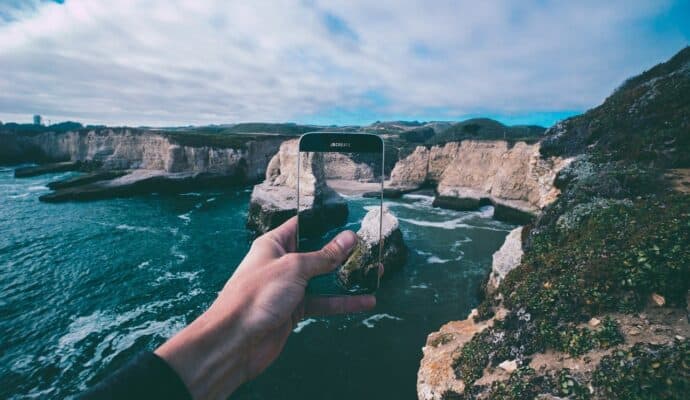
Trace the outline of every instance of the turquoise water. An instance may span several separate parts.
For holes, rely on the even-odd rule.
[[[0,168],[0,385],[0,398],[65,398],[85,390],[141,350],[153,349],[207,308],[248,249],[251,240],[244,227],[251,188],[220,190],[169,196],[157,195],[83,203],[47,204],[38,202],[38,196],[47,192],[46,183],[71,174],[59,174],[16,180],[11,168]],[[463,318],[476,303],[476,290],[490,268],[491,254],[500,246],[511,225],[491,220],[489,208],[469,213],[431,208],[431,197],[411,195],[387,204],[400,219],[405,240],[412,251],[405,269],[382,282],[375,311],[348,316],[305,320],[299,324],[278,361],[262,376],[241,388],[232,398],[243,399],[326,398],[416,398],[416,373],[426,336],[451,319]],[[351,219],[363,213],[367,200],[354,201]]]

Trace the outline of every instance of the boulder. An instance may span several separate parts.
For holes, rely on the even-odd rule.
[[[266,180],[253,188],[250,202],[247,227],[257,234],[263,233],[276,227],[291,217],[297,214],[297,187],[299,186],[301,196],[299,208],[303,216],[300,227],[300,231],[322,231],[342,224],[346,221],[348,213],[347,205],[344,199],[326,185],[326,175],[324,165],[323,153],[311,153],[301,158],[301,164],[299,180],[297,175],[298,151],[298,139],[286,141],[281,145],[279,151],[269,162],[266,172]]]
[[[357,233],[358,241],[351,255],[338,271],[338,279],[341,285],[348,288],[357,285],[375,288],[378,281],[379,253],[380,251],[385,276],[403,266],[407,258],[407,247],[404,242],[398,219],[391,213],[387,207],[380,208],[376,207],[366,214]],[[380,242],[379,238],[379,226],[381,229]],[[384,244],[381,249],[381,240]]]

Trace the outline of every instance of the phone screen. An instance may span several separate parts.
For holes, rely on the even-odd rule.
[[[298,251],[305,252],[319,250],[340,232],[347,229],[357,233],[357,242],[350,256],[331,273],[316,277],[309,282],[307,290],[310,294],[335,295],[371,293],[378,288],[382,246],[381,230],[382,216],[383,164],[383,142],[378,136],[369,134],[311,133],[301,137],[298,162]]]

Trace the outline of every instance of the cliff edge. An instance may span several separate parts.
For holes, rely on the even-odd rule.
[[[548,398],[595,399],[685,398],[690,387],[690,249],[690,197],[678,176],[690,166],[690,48],[685,48],[669,61],[627,81],[600,106],[550,127],[540,149],[544,160],[550,157],[575,158],[557,174],[553,185],[562,192],[520,234],[522,256],[518,257],[515,234],[509,235],[510,242],[494,258],[493,271],[483,300],[465,320],[450,322],[428,337],[418,375],[417,388],[420,399],[519,399]]]

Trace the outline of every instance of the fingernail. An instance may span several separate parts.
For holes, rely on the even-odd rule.
[[[351,231],[344,231],[339,234],[335,239],[336,243],[343,249],[348,252],[350,251],[356,242],[356,235]]]

